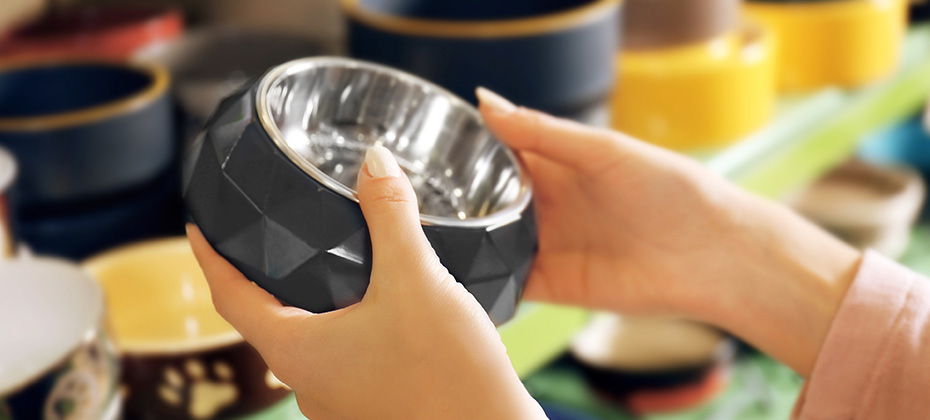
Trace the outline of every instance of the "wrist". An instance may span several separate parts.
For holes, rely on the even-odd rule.
[[[723,242],[728,261],[717,274],[721,279],[722,290],[710,290],[715,295],[696,307],[691,315],[727,330],[789,366],[805,377],[810,373],[831,324],[856,274],[862,256],[860,252],[823,231],[785,207],[740,192],[733,203],[737,205],[730,216],[732,228],[728,238]]]

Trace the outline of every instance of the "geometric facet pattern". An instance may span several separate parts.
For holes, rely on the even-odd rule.
[[[280,151],[262,127],[254,107],[254,83],[223,101],[216,114],[210,119],[198,145],[186,158],[184,186],[188,211],[209,242],[247,277],[285,303],[314,312],[325,312],[357,303],[367,290],[371,268],[371,245],[366,224],[358,204],[330,190],[299,169]],[[496,323],[500,324],[513,316],[522,293],[537,246],[535,220],[531,204],[519,219],[504,225],[485,229],[427,225],[423,228],[441,261],[455,278],[471,292]]]

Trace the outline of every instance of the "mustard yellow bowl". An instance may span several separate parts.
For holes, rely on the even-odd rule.
[[[826,86],[858,87],[879,80],[888,75],[896,68],[907,22],[908,0],[838,0],[832,1],[798,2],[778,2],[750,1],[745,3],[745,12],[752,19],[761,23],[771,31],[776,41],[778,61],[778,75],[780,90],[788,92],[808,91]]]
[[[677,150],[701,149],[725,145],[751,133],[766,123],[772,114],[775,98],[774,59],[766,32],[756,25],[744,24],[737,30],[704,42],[664,49],[625,51],[617,55],[618,76],[621,82],[611,95],[611,124],[613,128],[649,142]]]

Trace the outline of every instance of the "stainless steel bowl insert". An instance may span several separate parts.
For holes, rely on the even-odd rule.
[[[531,186],[515,156],[485,129],[479,115],[473,107],[443,89],[427,84],[402,72],[374,64],[338,58],[300,60],[275,68],[263,79],[258,89],[258,112],[263,125],[278,147],[296,164],[313,178],[347,198],[357,201],[355,189],[358,171],[370,146],[378,142],[391,150],[413,183],[420,203],[421,219],[426,224],[457,226],[490,226],[518,218],[531,199]]]

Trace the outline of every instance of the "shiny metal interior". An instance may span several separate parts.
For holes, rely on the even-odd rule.
[[[421,221],[426,224],[465,226],[493,226],[517,219],[530,202],[531,186],[520,163],[510,151],[489,134],[474,107],[448,92],[417,77],[387,67],[348,59],[323,57],[295,60],[272,69],[261,80],[257,94],[257,108],[261,122],[279,148],[298,166],[321,183],[350,199],[357,200],[355,189],[357,176],[368,148],[379,142],[392,151],[413,183],[420,202]]]

